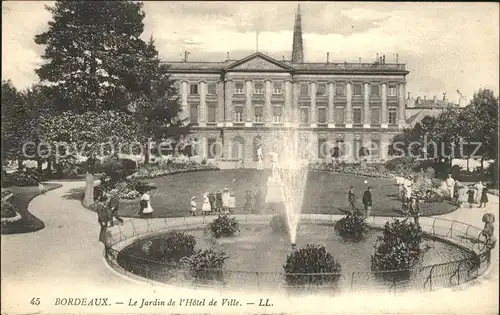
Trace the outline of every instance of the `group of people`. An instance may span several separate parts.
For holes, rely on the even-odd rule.
[[[236,205],[236,200],[234,192],[229,192],[229,188],[224,188],[223,191],[219,190],[215,193],[207,192],[203,193],[203,196],[201,210],[202,214],[205,215],[214,213],[223,214],[228,214],[234,212]],[[192,196],[190,203],[190,211],[192,216],[196,216],[198,209],[198,205],[196,196]]]
[[[100,230],[99,239],[101,242],[105,243],[106,232],[108,227],[114,227],[114,218],[116,218],[122,225],[124,221],[120,218],[118,212],[120,203],[120,199],[117,193],[113,193],[109,194],[103,191],[98,198],[96,205],[96,209],[98,216],[98,222],[101,228]]]
[[[412,215],[417,220],[420,212],[419,205],[418,201],[416,197],[413,193],[412,187],[414,183],[414,180],[412,176],[406,176],[397,179],[398,196],[402,203],[402,210],[405,215]],[[426,194],[430,194],[429,190]]]
[[[466,186],[458,181],[454,181],[450,174],[446,184],[451,183],[453,186],[453,192],[450,188],[450,199],[459,205],[464,205],[462,204],[468,203],[471,209],[473,204],[478,204],[480,208],[485,207],[488,201],[488,190],[487,186],[480,181],[474,184],[470,184]]]
[[[372,207],[372,189],[369,185],[363,194],[362,198],[362,202],[364,210],[364,215],[366,219],[370,214]],[[356,199],[354,187],[351,185],[349,189],[348,196],[348,200],[351,207],[351,213],[359,213],[359,211],[355,204],[356,203]]]

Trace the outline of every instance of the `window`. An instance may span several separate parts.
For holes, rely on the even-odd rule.
[[[326,124],[327,122],[327,108],[325,107],[319,107],[318,110],[318,123],[321,124]]]
[[[254,122],[259,123],[263,122],[262,121],[263,111],[263,106],[261,105],[255,105],[254,108]]]
[[[354,107],[356,108],[353,108],[353,123],[356,124],[361,124],[362,122],[362,108],[358,107]]]
[[[208,103],[207,106],[207,122],[214,123],[216,120],[216,103]]]
[[[277,82],[273,84],[273,94],[278,95],[282,94],[282,84],[281,82]]]
[[[360,140],[354,140],[353,144],[353,148],[352,153],[355,159],[359,159],[360,155],[360,151],[362,147],[362,141]]]
[[[217,88],[216,83],[209,83],[208,86],[207,92],[209,95],[213,95],[217,94],[216,88],[216,86]]]
[[[196,104],[191,103],[190,106],[190,123],[193,124],[197,124],[198,122],[198,105]]]
[[[344,140],[336,140],[335,146],[333,147],[331,151],[331,155],[333,158],[337,158],[341,157],[344,153]]]
[[[199,94],[198,89],[198,83],[193,83],[195,84],[190,84],[190,95],[197,95]]]
[[[264,91],[264,87],[262,83],[255,83],[254,86],[254,94],[263,94]]]
[[[216,139],[212,138],[208,138],[207,141],[208,150],[207,154],[207,158],[210,159],[214,159],[217,155],[218,157],[217,147],[217,143]]]
[[[397,122],[397,109],[395,108],[389,108],[388,110],[389,124],[396,124]]]
[[[309,87],[307,83],[301,83],[300,86],[300,96],[306,96],[306,98],[309,94]]]
[[[328,155],[329,150],[328,149],[328,141],[325,139],[319,139],[318,142],[318,158],[326,158]]]
[[[397,87],[395,85],[391,85],[390,87],[389,85],[388,92],[388,96],[397,96]]]
[[[274,106],[273,109],[273,123],[281,123],[282,110],[282,106]]]
[[[236,83],[235,86],[235,94],[243,94],[243,90],[244,86],[243,83]]]
[[[379,158],[380,156],[380,149],[381,149],[380,145],[380,141],[378,140],[372,140],[370,147],[370,156],[373,158]]]
[[[362,89],[362,84],[358,83],[357,83],[353,85],[353,95],[362,95],[363,87]]]
[[[317,83],[317,88],[316,95],[322,96],[326,95],[326,84],[324,83],[319,83],[318,85]]]
[[[380,124],[380,111],[378,107],[373,107],[370,109],[371,113],[371,123],[372,125],[376,125]]]
[[[336,107],[335,110],[335,116],[334,114],[335,120],[335,124],[339,125],[343,125],[344,123],[345,108],[343,107]]]
[[[380,95],[379,90],[379,85],[371,85],[371,96],[378,96]]]
[[[234,107],[235,115],[234,121],[239,123],[243,122],[243,106],[238,105]]]
[[[308,124],[309,122],[309,112],[308,108],[302,107],[300,110],[300,123],[303,124]]]
[[[342,84],[336,84],[335,93],[336,96],[345,96],[345,86]]]

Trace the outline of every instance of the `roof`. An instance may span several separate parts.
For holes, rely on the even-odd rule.
[[[415,102],[413,107],[410,108],[445,108],[451,106],[458,106],[458,104],[453,103],[448,100],[438,100],[434,101],[433,99],[420,99],[418,104],[416,99],[413,101]]]
[[[163,61],[170,66],[170,71],[177,72],[177,71],[202,72],[218,72],[234,70],[238,67],[241,68],[236,70],[266,70],[268,71],[275,70],[291,72],[307,72],[311,71],[318,72],[341,72],[345,71],[364,72],[395,72],[408,74],[405,64],[389,64],[374,62],[376,63],[349,63],[345,62],[341,63],[314,63],[310,62],[304,63],[294,63],[288,60],[282,60],[280,61],[260,52],[257,52],[239,60],[228,60],[220,62],[196,61],[188,61],[184,62],[174,61]]]

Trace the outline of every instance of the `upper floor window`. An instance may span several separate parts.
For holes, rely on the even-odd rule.
[[[356,96],[362,95],[363,89],[363,87],[361,83],[355,83],[353,86],[353,95],[358,95]]]
[[[216,83],[210,83],[208,84],[207,93],[211,95],[215,95],[217,92],[217,87]]]
[[[379,90],[379,85],[371,85],[371,95],[374,96],[378,96],[380,95]]]
[[[234,117],[234,121],[237,122],[243,122],[243,106],[238,105],[234,107],[234,112],[235,110]]]
[[[197,104],[195,103],[191,103],[190,106],[190,123],[193,124],[198,124],[198,108],[199,108]]]
[[[255,105],[254,108],[254,122],[259,123],[263,122],[262,121],[263,113],[263,106],[261,105]]]
[[[371,107],[371,123],[372,125],[376,125],[380,124],[380,111],[378,107]]]
[[[388,89],[388,96],[397,96],[397,87],[394,85],[390,85]]]
[[[234,93],[237,94],[243,94],[244,88],[244,87],[243,83],[236,83],[235,86]]]
[[[397,122],[397,109],[395,108],[389,108],[388,111],[389,124],[396,124]]]
[[[300,86],[300,96],[308,96],[309,94],[309,84],[307,83],[301,83]]]
[[[198,87],[198,83],[192,83],[194,84],[190,84],[190,95],[198,95],[199,93]]]
[[[281,123],[282,110],[282,106],[274,106],[273,109],[273,123]]]
[[[342,84],[336,84],[335,95],[338,96],[345,96],[345,86]]]
[[[343,125],[344,124],[345,108],[343,107],[335,107],[334,120],[335,118],[335,124],[339,125]]]
[[[361,124],[362,122],[362,108],[360,107],[357,107],[353,108],[353,123],[356,124]]]
[[[321,96],[328,94],[326,92],[326,84],[324,83],[319,83],[318,82],[317,87],[316,95]]]
[[[282,83],[280,82],[275,82],[273,85],[273,94],[278,95],[282,94]]]
[[[213,103],[211,102],[207,104],[207,121],[212,123],[216,121],[216,103]]]
[[[300,123],[303,124],[308,124],[309,122],[309,109],[304,107],[303,106],[300,110]]]
[[[255,83],[254,86],[254,94],[263,94],[264,90],[264,85],[261,83]]]
[[[321,124],[326,124],[327,122],[327,108],[325,107],[319,107],[318,110],[318,123]]]

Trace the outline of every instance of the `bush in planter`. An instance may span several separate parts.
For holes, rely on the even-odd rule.
[[[184,257],[189,256],[194,253],[194,248],[196,244],[195,236],[185,234],[184,232],[180,232],[172,231],[162,236],[162,237],[151,240],[150,251],[150,258],[154,260],[168,262],[173,263],[177,263]]]
[[[208,227],[211,233],[215,238],[226,237],[234,236],[239,230],[239,225],[235,217],[231,218],[226,215],[219,215],[219,216],[210,223],[209,223]]]
[[[222,251],[215,251],[211,249],[205,249],[203,250],[198,250],[189,256],[182,258],[181,262],[185,268],[187,268],[190,276],[197,280],[212,280],[223,281],[223,269],[225,262],[229,257]]]
[[[270,225],[273,232],[278,233],[287,233],[288,231],[288,225],[284,214],[278,214],[274,216],[273,216],[270,221]]]
[[[338,235],[345,240],[355,241],[359,241],[364,238],[369,230],[370,229],[363,216],[358,214],[349,214],[343,218],[335,222],[334,228]]]
[[[380,243],[376,245],[375,252],[371,257],[371,269],[374,271],[380,271],[403,270],[411,269],[421,256],[422,231],[421,227],[412,222],[406,220],[400,221],[397,219],[392,222],[387,222],[384,227],[383,236],[378,239]]]
[[[317,246],[308,244],[304,247],[293,251],[287,257],[286,263],[283,267],[285,272],[285,279],[288,286],[299,286],[311,284],[320,285],[331,283],[336,281],[340,278],[341,266],[334,258],[332,254],[326,251],[325,246]],[[304,273],[316,273],[315,275],[307,275]],[[329,274],[317,275],[317,273],[328,273]]]

